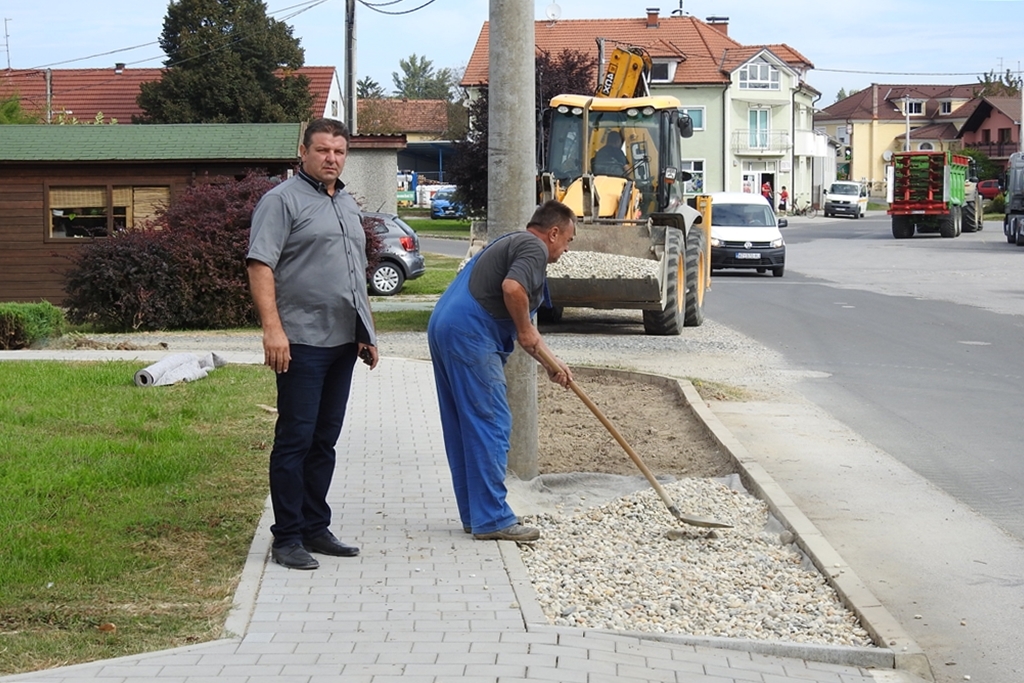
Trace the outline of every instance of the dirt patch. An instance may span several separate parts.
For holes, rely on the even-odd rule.
[[[605,415],[655,475],[672,475],[676,477],[719,477],[736,471],[729,456],[721,450],[676,392],[668,387],[625,378],[616,373],[577,377],[576,382]],[[538,383],[539,433],[540,450],[538,464],[541,473],[595,472],[630,476],[641,474],[625,451],[591,411],[574,393],[551,382],[544,376]]]

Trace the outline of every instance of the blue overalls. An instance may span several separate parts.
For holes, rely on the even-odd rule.
[[[516,516],[506,501],[505,477],[512,424],[512,418],[507,399],[504,365],[514,346],[516,331],[513,320],[497,320],[488,313],[469,292],[470,275],[479,258],[477,253],[464,267],[438,301],[428,323],[428,339],[439,402],[444,441],[462,526],[476,534],[489,533],[516,524]]]

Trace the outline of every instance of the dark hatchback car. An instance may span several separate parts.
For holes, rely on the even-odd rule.
[[[382,239],[382,248],[377,266],[368,275],[368,287],[372,295],[383,296],[393,295],[400,292],[406,280],[416,279],[425,273],[425,261],[419,249],[419,240],[415,231],[398,216],[390,213],[362,212],[364,223],[368,218],[374,225],[373,230]]]

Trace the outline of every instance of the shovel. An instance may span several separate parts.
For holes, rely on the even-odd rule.
[[[682,523],[693,526],[709,528],[732,528],[732,524],[688,515],[682,513],[640,457],[598,407],[574,381],[570,380],[569,387],[583,402],[599,420],[624,450],[638,468],[643,474],[665,504],[671,514]],[[542,348],[539,352],[544,365],[550,368],[558,368],[557,364],[548,352]]]

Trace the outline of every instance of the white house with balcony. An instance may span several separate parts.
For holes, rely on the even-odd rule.
[[[651,8],[644,18],[537,21],[534,40],[538,50],[555,56],[568,49],[600,60],[611,45],[641,46],[651,56],[654,66],[651,81],[652,94],[675,96],[694,121],[694,136],[682,141],[683,169],[694,175],[687,185],[688,192],[757,191],[767,181],[776,199],[781,186],[786,186],[791,198],[819,196],[818,188],[835,177],[822,178],[822,161],[830,153],[825,134],[813,132],[813,101],[821,95],[802,80],[813,65],[797,51],[785,44],[745,46],[728,37],[729,20],[725,17],[709,17],[703,21],[688,15],[660,16],[659,10]],[[461,83],[470,93],[488,84],[489,23],[484,24]]]

